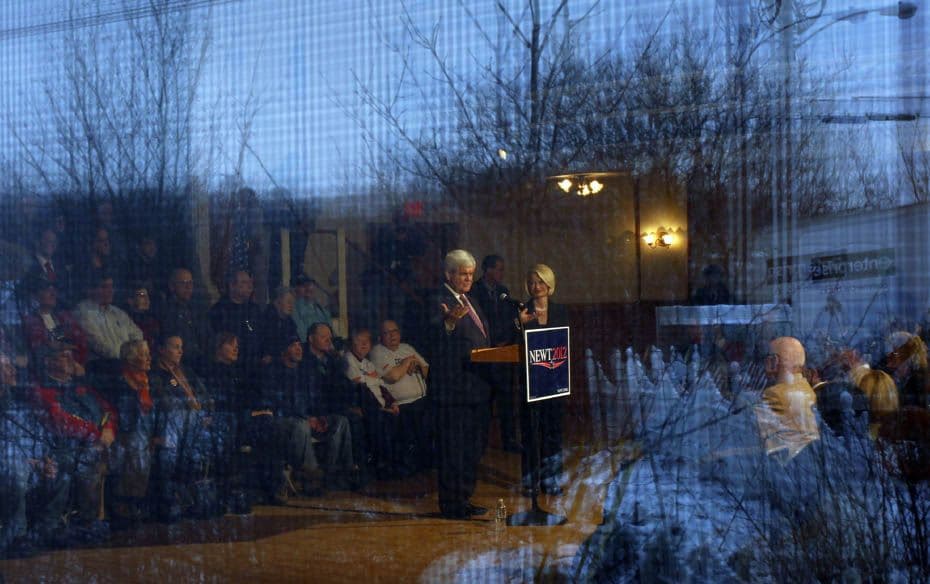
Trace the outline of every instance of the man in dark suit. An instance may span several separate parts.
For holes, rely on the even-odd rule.
[[[438,459],[438,494],[440,510],[445,518],[462,519],[486,513],[488,509],[471,504],[469,500],[475,490],[477,469],[486,438],[489,419],[489,404],[490,388],[487,382],[486,366],[471,363],[471,350],[489,347],[489,324],[478,306],[472,303],[467,295],[473,285],[476,263],[472,255],[464,250],[452,250],[445,258],[446,282],[439,291],[436,301],[436,309],[431,319],[432,331],[436,338],[436,351],[434,385],[432,395],[436,408]]]
[[[489,334],[491,346],[498,347],[514,343],[516,339],[514,321],[517,316],[516,305],[500,297],[509,297],[510,291],[503,283],[505,261],[500,255],[492,254],[485,257],[482,262],[482,277],[474,285],[470,295],[480,307],[490,324]],[[490,380],[492,388],[492,400],[496,405],[500,428],[501,443],[504,450],[517,453],[522,449],[516,438],[515,418],[514,414],[513,375],[515,369],[512,364],[502,363],[490,366]]]

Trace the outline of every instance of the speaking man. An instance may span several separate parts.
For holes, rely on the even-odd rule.
[[[478,306],[470,301],[468,294],[473,284],[476,265],[474,257],[467,251],[459,249],[450,252],[445,256],[444,268],[446,281],[438,292],[435,311],[431,318],[432,331],[436,339],[436,351],[433,398],[436,406],[438,465],[438,494],[440,510],[444,517],[452,519],[466,519],[474,515],[484,515],[488,509],[472,504],[469,500],[475,490],[477,469],[486,438],[489,421],[489,404],[490,388],[486,380],[485,368],[470,361],[471,350],[489,347],[489,324]]]

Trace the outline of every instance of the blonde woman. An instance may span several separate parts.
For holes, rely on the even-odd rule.
[[[858,386],[869,400],[870,408],[870,435],[874,440],[878,435],[882,422],[897,411],[899,407],[899,401],[898,390],[892,377],[883,371],[877,370],[871,370],[861,376]]]
[[[928,406],[928,394],[930,394],[930,375],[928,375],[928,353],[927,348],[921,338],[905,331],[899,331],[891,334],[888,338],[889,351],[884,360],[884,364],[882,368],[892,376],[900,392],[900,400],[902,405],[924,407]]]
[[[560,476],[562,472],[562,429],[563,399],[550,399],[533,404],[537,411],[539,428],[540,478],[540,486],[543,494],[554,495],[561,494]],[[525,289],[530,298],[526,303],[526,308],[519,313],[519,319],[525,329],[535,329],[568,326],[567,311],[564,306],[551,301],[556,289],[556,278],[552,269],[544,264],[536,264],[526,272]],[[524,448],[522,459],[524,494],[531,494],[534,487],[533,483],[530,453]],[[521,412],[522,435],[527,437],[531,426],[528,406],[524,402]]]

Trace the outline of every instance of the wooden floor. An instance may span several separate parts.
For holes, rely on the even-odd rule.
[[[492,509],[487,516],[466,521],[445,520],[438,515],[434,472],[399,481],[380,481],[359,493],[332,492],[321,497],[296,499],[286,507],[257,507],[249,517],[228,516],[210,521],[186,521],[170,526],[153,524],[115,534],[105,547],[54,551],[24,560],[0,562],[0,572],[8,582],[31,581],[66,582],[156,582],[173,584],[195,581],[290,582],[515,582],[553,580],[558,572],[568,574],[578,546],[601,521],[607,471],[595,459],[610,464],[603,456],[585,458],[587,448],[576,446],[567,450],[568,487],[560,497],[539,497],[542,509],[568,517],[567,525],[553,527],[495,527],[492,513],[498,499],[503,498],[510,513],[528,510],[531,501],[519,493],[519,455],[490,448],[482,461],[474,502]]]

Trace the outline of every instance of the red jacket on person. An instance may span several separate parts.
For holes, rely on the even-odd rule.
[[[68,383],[59,383],[52,380],[47,380],[37,386],[35,392],[36,397],[49,429],[62,436],[89,442],[94,442],[99,439],[102,429],[107,428],[116,433],[118,423],[116,410],[93,388],[73,381]]]

